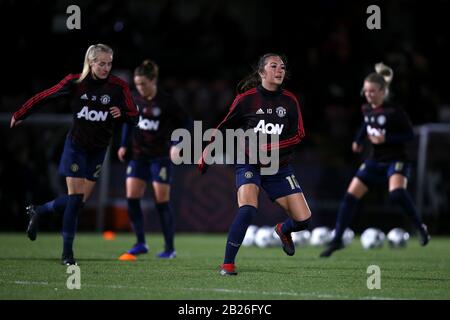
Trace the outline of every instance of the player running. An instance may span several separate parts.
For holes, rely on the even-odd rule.
[[[359,202],[369,189],[388,182],[389,190],[389,197],[392,202],[401,206],[419,233],[421,246],[426,246],[430,239],[427,228],[422,222],[416,207],[407,190],[407,184],[410,173],[410,166],[406,151],[406,142],[414,138],[411,122],[403,109],[387,101],[388,89],[393,77],[393,69],[381,63],[375,65],[376,72],[369,74],[364,81],[363,90],[367,103],[362,106],[364,121],[352,145],[352,152],[361,153],[363,142],[366,137],[370,140],[372,149],[370,155],[361,166],[352,180],[342,201],[338,212],[334,238],[325,250],[321,253],[321,257],[329,257],[335,251],[343,248],[342,236],[345,230],[350,224]]]
[[[152,183],[156,209],[159,215],[165,242],[165,250],[157,254],[157,258],[170,259],[177,257],[174,245],[175,223],[175,215],[169,204],[170,198],[170,189],[173,172],[172,164],[169,155],[175,143],[171,143],[171,133],[175,128],[189,127],[191,120],[173,97],[160,90],[157,83],[158,81],[159,69],[157,64],[150,60],[146,60],[134,70],[134,80],[138,93],[134,97],[135,102],[139,106],[140,114],[138,127],[133,128],[127,123],[123,124],[121,146],[118,151],[118,157],[123,163],[128,154],[131,158],[127,167],[126,192],[128,207],[128,212],[137,240],[134,246],[118,258],[122,260],[136,260],[136,255],[148,253],[148,248],[145,238],[143,213],[141,207],[141,200],[145,192],[147,183]]]
[[[274,143],[268,146],[267,150],[279,148],[279,168],[276,174],[270,175],[264,175],[260,174],[261,164],[237,164],[235,168],[237,192],[237,197],[239,209],[229,230],[224,259],[220,272],[221,275],[236,275],[235,258],[245,236],[247,229],[257,212],[259,191],[262,187],[271,199],[281,206],[289,217],[283,222],[276,225],[275,230],[282,242],[283,249],[287,255],[292,256],[295,252],[295,247],[291,237],[291,233],[306,229],[310,221],[311,213],[294,173],[293,169],[290,164],[294,147],[298,144],[305,135],[300,108],[297,98],[289,91],[281,88],[286,75],[286,59],[279,54],[267,53],[260,58],[256,70],[238,84],[239,95],[234,99],[228,114],[218,127],[222,132],[226,129],[249,129],[259,133],[267,133],[271,141],[274,134],[278,136],[278,143]],[[199,162],[199,169],[203,174],[207,168],[203,155]],[[249,160],[252,155],[247,153]]]
[[[59,167],[59,173],[66,178],[68,194],[53,200],[41,206],[30,205],[26,208],[29,219],[27,235],[33,242],[37,236],[39,217],[43,214],[51,212],[59,212],[63,213],[62,235],[63,239],[63,250],[61,260],[64,265],[77,265],[73,251],[73,243],[76,231],[78,215],[92,191],[101,171],[107,148],[111,140],[116,122],[127,122],[134,126],[138,119],[138,110],[133,102],[127,83],[115,76],[110,74],[113,60],[113,49],[103,44],[97,44],[89,47],[85,56],[82,74],[70,74],[56,85],[44,91],[37,94],[27,101],[12,117],[10,127],[16,126],[50,99],[65,96],[71,97],[68,104],[73,115],[73,124],[66,138],[64,148]]]

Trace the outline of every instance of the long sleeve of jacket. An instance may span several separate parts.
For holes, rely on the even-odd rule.
[[[25,102],[13,115],[16,120],[23,120],[27,118],[30,114],[34,112],[44,103],[50,99],[65,96],[71,94],[71,88],[75,81],[79,78],[79,74],[69,74],[57,84],[54,86],[35,95]]]

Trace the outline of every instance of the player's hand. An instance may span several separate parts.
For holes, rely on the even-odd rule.
[[[381,144],[385,142],[385,135],[373,136],[375,135],[368,135],[369,140],[374,144],[379,145],[377,144]]]
[[[10,128],[12,128],[20,124],[23,120],[16,120],[14,116],[12,116],[10,124]]]
[[[114,119],[115,118],[119,118],[121,116],[121,112],[119,108],[115,106],[110,108],[110,112]]]
[[[121,162],[125,162],[125,157],[127,150],[128,149],[124,147],[120,147],[117,154],[119,159]]]
[[[361,153],[363,149],[363,146],[358,144],[359,143],[353,142],[352,145],[352,151],[355,153]]]

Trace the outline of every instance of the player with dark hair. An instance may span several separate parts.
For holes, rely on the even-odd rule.
[[[239,209],[229,230],[224,260],[220,270],[220,275],[236,275],[235,258],[246,233],[247,229],[257,212],[259,191],[261,187],[265,190],[269,197],[283,208],[289,217],[283,222],[276,225],[275,230],[281,240],[283,249],[287,255],[292,256],[295,252],[295,247],[290,233],[306,229],[309,225],[311,213],[294,173],[293,169],[290,164],[294,147],[298,144],[305,135],[299,103],[294,94],[282,88],[286,73],[286,58],[278,54],[270,53],[261,56],[254,72],[237,84],[239,93],[234,100],[227,115],[217,128],[222,132],[226,129],[239,129],[255,131],[258,135],[265,132],[270,140],[276,142],[266,145],[267,151],[279,149],[279,167],[276,173],[272,175],[263,175],[261,169],[264,165],[261,161],[254,165],[247,162],[253,156],[246,150],[247,159],[245,164],[237,164],[235,169],[237,190],[237,197]],[[199,162],[199,169],[203,174],[208,167],[204,159],[208,146]],[[265,130],[265,128],[278,128],[278,130]],[[279,139],[273,139],[274,134]]]
[[[132,128],[127,124],[123,125],[121,146],[118,151],[118,158],[123,162],[128,153],[131,158],[127,167],[126,192],[128,207],[128,212],[137,240],[132,248],[120,256],[119,260],[135,260],[136,255],[147,253],[148,249],[145,238],[143,213],[141,207],[141,200],[144,195],[148,181],[152,184],[155,201],[160,220],[165,242],[165,250],[156,255],[160,258],[170,259],[176,257],[176,252],[174,246],[175,222],[175,215],[169,204],[173,168],[169,156],[176,146],[171,141],[171,134],[174,129],[190,126],[190,119],[174,98],[159,89],[158,82],[159,69],[157,64],[150,60],[146,60],[134,70],[134,80],[138,93],[134,97],[136,103],[139,107],[140,117],[138,127]],[[129,146],[131,140],[131,149]]]
[[[62,263],[66,265],[76,264],[73,252],[73,243],[77,226],[78,215],[92,191],[101,171],[107,148],[111,140],[116,122],[121,120],[136,125],[138,118],[138,112],[131,96],[127,83],[115,76],[110,74],[113,58],[113,49],[100,43],[89,47],[85,56],[83,71],[81,74],[70,74],[56,85],[34,96],[25,103],[12,117],[10,127],[17,125],[49,99],[64,96],[70,96],[69,104],[73,115],[73,124],[66,138],[64,148],[59,167],[60,174],[66,177],[68,194],[53,200],[41,206],[30,205],[26,208],[29,219],[27,234],[31,241],[35,241],[37,234],[39,217],[43,214],[51,212],[63,212],[62,234],[63,244]]]
[[[421,246],[426,246],[430,238],[426,225],[422,223],[421,219],[412,199],[407,190],[407,184],[410,173],[410,164],[407,156],[405,143],[414,138],[411,122],[403,109],[387,101],[389,86],[393,77],[393,69],[379,62],[375,67],[376,72],[369,74],[364,81],[363,92],[367,101],[362,107],[364,121],[352,145],[352,151],[359,154],[362,150],[365,137],[370,140],[372,148],[370,156],[363,163],[352,180],[341,203],[337,217],[335,237],[325,250],[321,253],[321,257],[329,257],[335,251],[343,248],[342,236],[345,230],[350,224],[354,214],[361,199],[371,188],[388,182],[390,200],[395,204],[399,204],[410,219],[419,233]]]

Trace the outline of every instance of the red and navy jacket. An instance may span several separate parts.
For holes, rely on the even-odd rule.
[[[150,102],[138,93],[133,93],[133,98],[139,109],[139,122],[137,126],[132,128],[129,124],[125,123],[122,128],[122,134],[121,147],[127,147],[130,143],[130,137],[132,137],[131,142],[132,151],[131,158],[136,160],[139,159],[146,159],[146,160],[165,157],[169,157],[169,152],[171,144],[171,135],[174,130],[180,128],[190,128],[192,120],[186,112],[182,109],[174,98],[168,94],[159,89],[156,95]]]
[[[106,148],[110,142],[117,120],[126,122],[136,125],[138,120],[138,111],[132,99],[127,83],[114,75],[110,75],[105,79],[94,79],[90,74],[79,83],[75,82],[80,78],[80,74],[69,74],[61,81],[56,85],[48,89],[37,94],[28,100],[19,110],[14,113],[15,120],[23,120],[38,109],[38,107],[50,99],[65,96],[70,96],[69,103],[71,111],[73,115],[73,124],[70,130],[69,135],[75,144],[87,150],[92,150],[102,148]],[[121,110],[121,117],[117,119],[113,119],[109,109],[115,106]]]
[[[268,151],[278,148],[280,160],[280,166],[284,166],[290,163],[294,147],[302,140],[305,134],[300,106],[298,101],[294,94],[287,90],[281,89],[274,91],[267,90],[260,85],[236,96],[224,120],[218,125],[217,129],[223,132],[227,129],[242,129],[245,131],[250,129],[257,133],[267,134],[269,143],[262,148]],[[271,143],[271,136],[278,135],[278,143]]]
[[[385,135],[385,142],[381,144],[371,144],[372,148],[369,155],[368,159],[380,162],[403,161],[409,161],[406,149],[406,142],[414,138],[414,134],[411,122],[405,111],[400,107],[386,101],[382,105],[376,108],[372,108],[370,104],[364,104],[361,109],[364,119],[363,123],[354,141],[361,145],[368,134],[378,136]]]

